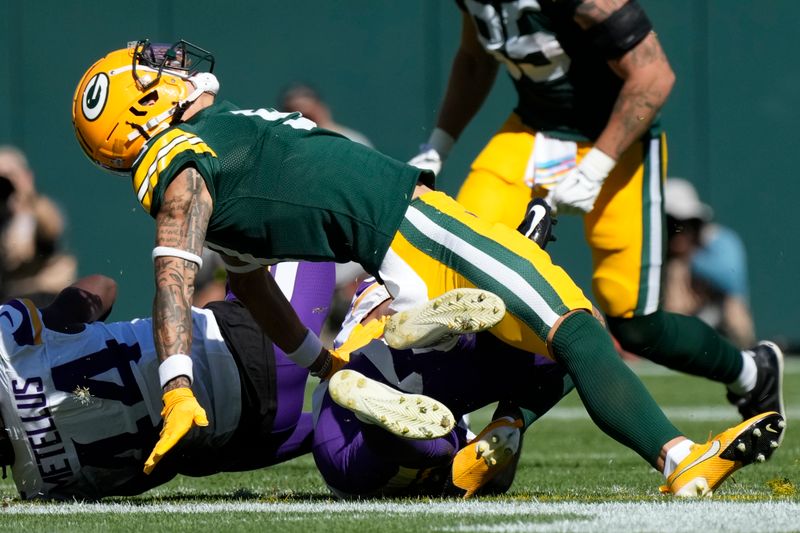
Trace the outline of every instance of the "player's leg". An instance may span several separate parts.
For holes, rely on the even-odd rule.
[[[319,263],[305,262],[285,262],[270,267],[270,272],[298,315],[302,323],[317,335],[321,332],[322,327],[328,316],[335,288],[335,264],[328,262]]]
[[[332,376],[328,382],[328,394],[338,404],[353,412],[359,420],[369,425],[374,425],[400,438],[426,440],[442,436],[452,430],[455,420],[450,410],[439,401],[421,394],[407,393],[368,377],[352,368],[344,368]]]
[[[269,271],[294,309],[303,324],[318,335],[329,313],[335,285],[335,264],[328,262],[284,262],[269,267]],[[226,292],[226,300],[231,301],[238,299],[228,286]]]
[[[439,491],[443,488],[445,475],[450,476],[453,470],[445,468],[453,457],[479,455],[481,460],[460,461],[454,476],[455,494],[473,494],[500,473],[507,474],[503,483],[493,488],[494,492],[506,491],[512,480],[520,441],[520,420],[510,422],[508,431],[502,431],[498,423],[468,446],[460,428],[443,438],[424,441],[401,438],[363,419],[363,409],[341,410],[329,396],[324,400],[315,434],[315,457],[328,483],[341,495],[368,495],[408,493],[420,494]],[[390,350],[380,342],[374,342],[352,356],[351,362],[331,380],[330,389],[335,388],[341,376],[350,372],[357,376],[369,376],[383,383],[419,391],[451,407],[455,415],[474,410],[499,400],[506,400],[530,409],[540,416],[572,388],[569,379],[557,365],[548,359],[511,348],[489,333],[461,337],[454,348],[447,351],[431,350],[422,355],[408,350]],[[493,357],[498,364],[487,364]],[[343,407],[347,401],[337,400]],[[480,439],[487,441],[481,448]],[[370,473],[361,476],[362,469]]]
[[[442,401],[457,413],[471,411],[493,402],[500,402],[491,423],[456,454],[451,473],[452,493],[468,497],[474,494],[497,494],[507,492],[513,481],[522,446],[522,436],[525,428],[544,414],[573,389],[571,380],[562,367],[548,358],[512,348],[487,332],[462,338],[455,348],[447,352],[428,352],[423,356],[413,355],[406,351],[394,351],[394,365],[400,375],[415,374],[422,376],[424,392]]]
[[[627,366],[619,360],[607,333],[589,313],[571,312],[577,309],[590,309],[591,305],[563,270],[552,264],[548,255],[535,244],[514,230],[501,225],[485,224],[441,193],[428,193],[413,202],[382,267],[381,274],[390,292],[396,291],[393,306],[400,308],[409,301],[414,302],[433,297],[458,286],[478,286],[499,295],[506,302],[507,312],[505,317],[491,332],[513,346],[534,353],[550,353],[567,367],[588,408],[603,429],[639,452],[653,465],[661,446],[679,433],[665,418]],[[616,384],[622,397],[605,394],[607,381]],[[621,409],[619,404],[627,399],[633,407]],[[640,432],[639,426],[651,427],[651,431]],[[639,395],[645,396],[650,402],[637,401]]]
[[[309,415],[302,412],[308,372],[274,350],[274,346],[255,322],[245,307],[237,302],[212,302],[207,305],[214,313],[238,368],[242,394],[239,424],[234,434],[223,450],[226,460],[223,471],[243,471],[266,467],[303,455],[311,451],[313,429]]]
[[[531,196],[531,164],[535,142],[535,132],[523,125],[519,117],[512,113],[501,128],[492,138],[472,163],[469,174],[461,186],[457,196],[457,201],[480,218],[488,222],[497,222],[513,228],[518,226],[525,216]],[[386,338],[391,344],[391,336]],[[390,322],[387,326],[391,327],[394,323]]]
[[[426,440],[403,438],[389,432],[375,424],[360,419],[353,411],[337,404],[326,391],[324,383],[315,395],[317,419],[314,432],[313,452],[316,464],[327,484],[335,494],[341,497],[364,497],[384,495],[419,494],[437,494],[441,492],[452,458],[464,441],[463,432],[457,428],[442,437]],[[356,353],[343,371],[357,372],[361,375],[384,384],[390,383],[382,372],[364,355]]]
[[[311,450],[313,439],[313,423],[311,413],[301,413],[296,422],[291,429],[280,433],[273,433],[271,441],[274,451],[271,453],[272,459],[269,464],[278,464],[306,454]]]
[[[500,401],[489,425],[477,435],[472,435],[467,446],[459,451],[454,462],[452,477],[453,493],[469,497],[475,494],[504,494],[512,485],[522,448],[523,434],[530,425],[574,388],[571,380],[559,365],[539,355],[532,358],[526,351],[516,365],[511,363],[511,348],[490,335],[471,336],[471,342],[462,342],[453,350],[467,368],[481,368],[480,372],[473,372],[472,376],[482,376],[483,382],[470,385],[470,379],[455,378],[446,382],[467,386],[464,393],[456,386],[459,393],[454,400],[475,396],[475,391],[488,392],[486,382],[502,384],[504,395],[511,391],[535,392],[532,396]],[[476,289],[456,289],[413,309],[393,315],[387,319],[384,338],[390,346],[399,347],[398,342],[416,347],[426,346],[420,332],[437,339],[434,344],[442,342],[442,330],[449,334],[462,332],[462,324],[481,324],[490,327],[501,317],[498,312],[500,305],[491,306],[496,295],[481,290],[483,304],[470,303],[469,298],[460,298],[468,304],[457,305],[452,299],[462,296],[459,291]],[[527,204],[525,217],[516,230],[545,249],[550,240],[556,240],[551,231],[556,219],[550,218],[550,207],[542,198],[534,198]],[[503,365],[493,365],[489,368],[505,368],[505,375],[487,376],[486,365],[468,361],[481,352],[485,354],[502,355]],[[510,376],[525,380],[522,386],[515,387]],[[536,370],[532,375],[526,365],[533,365]],[[495,316],[486,313],[495,310]],[[528,404],[531,410],[520,406]],[[460,421],[467,421],[466,414]],[[449,398],[444,401],[451,405]]]
[[[213,310],[239,368],[243,394],[242,417],[237,433],[232,440],[241,452],[228,470],[244,470],[272,465],[311,452],[312,425],[309,416],[302,414],[308,370],[295,364],[265,336],[248,311],[235,301],[235,296],[229,293],[227,302],[214,302],[207,306]],[[271,267],[270,271],[304,323],[318,334],[327,314],[334,288],[334,265],[330,263],[303,263],[284,263]]]
[[[636,144],[624,154],[602,189],[595,209],[585,217],[586,238],[592,250],[594,267],[593,288],[599,305],[606,315],[609,328],[624,349],[673,369],[700,376],[726,384],[735,403],[740,403],[743,417],[748,418],[758,413],[773,410],[783,413],[781,386],[782,355],[776,345],[764,343],[752,351],[741,351],[698,318],[667,312],[660,308],[664,235],[663,220],[663,138],[658,137]]]
[[[276,410],[270,441],[274,448],[274,462],[279,463],[310,452],[313,427],[309,414],[302,414],[308,370],[294,363],[276,345],[275,350],[275,363],[277,388],[276,397]],[[335,286],[335,265],[330,263],[288,262],[270,267],[270,272],[304,324],[318,336],[328,315]]]
[[[609,435],[637,452],[655,467],[663,451],[683,436],[666,418],[637,377],[618,356],[609,335],[589,311],[592,306],[564,271],[554,265],[543,250],[515,230],[482,222],[442,193],[428,192],[417,197],[411,204],[380,269],[381,276],[395,298],[393,305],[397,310],[426,298],[433,298],[453,288],[467,286],[478,287],[495,293],[505,301],[507,309],[506,317],[491,331],[511,345],[533,352],[548,353],[566,368],[594,422]]]
[[[565,319],[553,336],[553,354],[567,368],[586,407],[594,422],[609,435],[636,451],[666,477],[667,483],[662,490],[681,496],[708,496],[731,474],[743,466],[768,459],[780,443],[785,423],[781,415],[775,412],[762,413],[702,444],[695,444],[687,439],[670,424],[639,380],[618,356],[607,351],[608,344],[594,357],[585,357],[589,346],[600,347],[588,328],[581,323],[596,322],[588,313],[578,312]],[[670,432],[675,432],[675,437],[669,438]]]
[[[479,289],[461,288],[452,290],[410,309],[393,314],[385,321],[384,338],[388,345],[396,349],[419,348],[438,346],[450,341],[455,336],[483,331],[495,326],[505,315],[505,303],[495,294]],[[551,232],[556,220],[550,216],[551,207],[542,198],[533,198],[526,207],[526,214],[516,230],[544,249],[550,241],[555,239]]]
[[[378,428],[368,428],[350,412],[326,397],[321,406],[319,418],[315,426],[313,453],[316,464],[323,478],[333,493],[342,498],[419,493],[436,494],[441,492],[451,461],[460,444],[456,430],[445,437],[426,441],[401,439]]]

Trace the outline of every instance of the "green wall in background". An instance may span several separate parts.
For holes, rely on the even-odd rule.
[[[413,156],[432,125],[458,39],[460,19],[454,2],[429,0],[384,1],[362,0],[231,1],[224,4],[207,0],[138,2],[134,5],[90,1],[0,0],[0,142],[18,145],[28,153],[41,190],[58,201],[69,218],[67,246],[79,256],[81,274],[100,272],[119,279],[121,291],[112,319],[149,314],[152,294],[152,220],[140,209],[126,179],[102,173],[84,159],[73,136],[69,113],[74,86],[85,69],[104,52],[141,37],[168,42],[182,38],[215,52],[222,97],[247,107],[272,106],[281,87],[293,79],[313,82],[329,102],[338,121],[366,133],[381,151],[403,160]],[[799,293],[793,277],[800,269],[800,225],[793,213],[800,192],[792,132],[800,116],[795,94],[800,83],[794,22],[800,15],[800,3],[789,0],[694,0],[643,0],[679,79],[662,116],[668,131],[670,174],[690,178],[721,221],[740,232],[749,249],[751,292],[759,335],[797,339]],[[439,183],[445,191],[455,193],[468,168],[469,162],[510,111],[515,99],[509,82],[502,76],[488,102],[457,146]],[[551,252],[587,290],[589,286],[589,258],[576,220],[564,220],[557,228],[559,238]]]

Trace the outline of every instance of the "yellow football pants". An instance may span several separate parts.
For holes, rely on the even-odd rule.
[[[591,303],[566,273],[552,262],[548,254],[532,241],[507,226],[483,221],[467,211],[453,199],[440,192],[430,192],[413,200],[379,270],[380,277],[393,298],[392,309],[399,311],[436,297],[454,288],[475,287],[491,291],[504,299],[508,314],[490,331],[510,345],[534,353],[548,354],[546,343],[551,330],[567,312],[577,309],[591,310]]]
[[[620,158],[615,168],[605,182],[592,212],[584,216],[584,235],[591,249],[593,265],[592,288],[599,307],[607,316],[627,318],[649,314],[657,310],[660,301],[664,238],[663,219],[663,180],[666,173],[666,143],[663,135],[656,137],[646,137],[629,148]],[[533,196],[545,197],[548,191],[541,187],[529,188],[525,182],[525,173],[533,154],[536,132],[523,125],[517,115],[513,114],[475,160],[457,198],[464,207],[484,220],[516,228],[523,218],[527,204]],[[578,161],[592,148],[592,143],[578,143]]]

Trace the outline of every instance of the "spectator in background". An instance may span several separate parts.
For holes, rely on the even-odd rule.
[[[33,173],[23,152],[13,146],[0,146],[0,296],[4,300],[11,296],[31,298],[36,305],[47,305],[63,289],[76,280],[77,264],[75,257],[60,250],[65,222],[62,214],[54,202],[37,192]]]
[[[299,82],[292,82],[281,91],[278,100],[281,111],[298,111],[305,117],[315,122],[318,126],[338,133],[354,141],[369,147],[374,147],[371,141],[362,133],[335,122],[330,108],[315,89],[307,83]]]
[[[299,112],[305,117],[315,122],[318,126],[338,133],[356,142],[374,149],[373,144],[363,133],[337,123],[334,119],[330,108],[320,95],[318,91],[309,84],[304,82],[296,81],[287,85],[278,96],[278,104],[281,111],[290,112],[295,111]],[[326,340],[332,340],[347,312],[352,298],[360,282],[368,277],[362,267],[356,263],[336,264],[336,289],[328,324],[325,329]]]
[[[713,210],[699,199],[697,192],[689,181],[679,178],[668,178],[665,187],[665,209],[667,217],[668,239],[665,302],[665,307],[668,311],[697,316],[726,336],[740,347],[753,346],[755,339],[754,328],[748,301],[749,296],[746,252],[740,237],[731,229],[712,222]]]

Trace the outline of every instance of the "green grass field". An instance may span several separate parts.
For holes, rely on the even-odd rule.
[[[181,477],[138,498],[104,500],[98,504],[76,503],[20,503],[10,479],[0,482],[0,530],[5,531],[218,531],[403,531],[475,531],[479,532],[598,531],[800,531],[800,431],[795,429],[794,420],[800,417],[800,358],[788,358],[784,389],[790,428],[781,447],[769,462],[740,470],[720,488],[712,500],[682,502],[658,493],[661,476],[647,466],[639,457],[601,433],[589,419],[574,392],[528,432],[515,484],[506,496],[465,501],[441,499],[340,502],[331,499],[310,457],[261,471],[197,479]],[[711,434],[738,422],[736,411],[725,402],[722,386],[667,371],[646,362],[632,364],[673,422],[695,441],[704,441]],[[477,428],[487,421],[488,409],[472,418]]]

